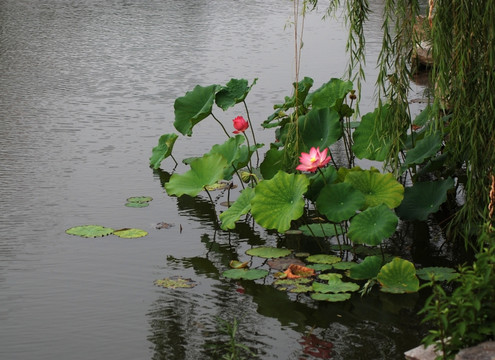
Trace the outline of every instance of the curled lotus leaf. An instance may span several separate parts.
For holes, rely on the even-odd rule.
[[[179,277],[173,277],[169,278],[166,278],[153,281],[155,285],[161,287],[170,289],[185,288],[191,288],[197,285],[193,280],[185,278]]]
[[[106,236],[112,234],[114,231],[114,229],[97,225],[85,225],[81,226],[78,226],[67,229],[66,232],[67,234],[72,235],[79,236],[87,238],[93,238]]]
[[[341,261],[341,258],[337,256],[333,255],[321,254],[315,254],[317,255],[312,255],[305,259],[309,262],[323,264],[333,264],[337,263]]]
[[[150,162],[150,166],[157,170],[160,166],[162,161],[166,158],[171,155],[174,144],[178,137],[179,136],[173,133],[165,134],[160,137],[159,141],[157,146],[152,149],[152,155],[149,160]]]
[[[285,270],[292,264],[298,265],[305,266],[305,263],[303,261],[289,257],[284,257],[282,258],[277,258],[267,261],[268,266],[273,269],[278,270]]]
[[[259,257],[264,258],[278,258],[288,256],[291,252],[290,250],[286,249],[277,248],[271,247],[258,247],[256,248],[248,249],[246,252],[247,255]]]
[[[341,302],[350,299],[351,295],[350,293],[314,293],[310,295],[313,300],[323,301],[334,302]]]
[[[241,262],[237,260],[231,260],[229,263],[229,265],[231,268],[236,269],[247,268],[249,263],[248,261],[244,262]]]
[[[220,214],[221,226],[223,230],[231,229],[235,229],[235,223],[239,220],[241,216],[247,214],[251,208],[251,201],[255,194],[253,188],[245,188],[241,193],[238,199],[225,211]]]
[[[416,270],[413,264],[406,260],[396,257],[389,263],[383,266],[377,276],[377,279],[381,286],[381,291],[391,293],[408,293],[417,292],[419,289],[419,280],[416,275]]]
[[[284,272],[287,276],[288,279],[294,279],[306,277],[311,277],[315,275],[315,270],[307,267],[295,264],[291,264]]]
[[[416,275],[421,279],[427,281],[431,281],[433,280],[438,281],[450,281],[460,276],[460,274],[454,270],[456,269],[445,267],[425,267],[416,271]]]
[[[365,280],[375,278],[378,274],[381,268],[383,263],[381,257],[377,256],[368,256],[360,263],[353,266],[349,271],[349,277],[355,280]]]
[[[259,269],[232,269],[224,271],[222,275],[227,278],[236,279],[255,280],[260,279],[265,277],[269,274],[269,270]]]
[[[250,86],[246,79],[232,79],[223,87],[217,93],[215,99],[215,103],[224,111],[238,103],[244,101],[253,86],[256,84],[257,78],[255,78]]]
[[[121,238],[139,238],[148,235],[148,232],[145,231],[140,229],[132,228],[122,228],[124,229],[114,230],[113,234]]]

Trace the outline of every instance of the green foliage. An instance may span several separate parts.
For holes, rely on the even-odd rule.
[[[255,194],[253,188],[247,188],[242,191],[240,196],[231,207],[222,213],[221,213],[219,217],[222,222],[221,227],[224,230],[231,229],[235,229],[235,222],[238,221],[241,216],[246,214],[250,211],[251,207],[251,201]]]
[[[112,234],[114,231],[114,229],[97,225],[84,225],[82,226],[78,226],[67,229],[66,233],[70,235],[74,235],[88,238],[92,238],[106,236]]]
[[[276,258],[283,257],[288,255],[292,252],[291,251],[287,249],[283,249],[271,247],[258,247],[247,250],[246,253],[247,255],[260,257],[265,258]]]
[[[338,223],[342,221],[350,219],[365,203],[365,197],[363,193],[353,188],[351,184],[347,183],[338,183],[336,184],[329,184],[322,189],[316,203],[317,207],[321,213],[325,215],[328,220]]]
[[[478,344],[495,336],[495,248],[492,244],[489,248],[485,248],[478,254],[472,266],[464,266],[460,268],[460,275],[452,280],[455,289],[451,292],[447,291],[440,284],[436,283],[436,277],[432,278],[433,293],[428,299],[420,313],[424,315],[424,322],[433,327],[423,341],[425,345],[435,344],[444,354],[444,359],[453,359],[454,355],[461,349]]]
[[[389,263],[383,266],[377,276],[377,279],[381,286],[381,291],[391,293],[406,293],[417,292],[419,289],[419,281],[416,275],[416,271],[414,265],[409,261],[396,257]]]
[[[349,238],[356,244],[379,245],[384,239],[389,237],[395,232],[398,222],[398,217],[384,204],[375,207],[369,208],[355,216],[351,221],[348,233]]]

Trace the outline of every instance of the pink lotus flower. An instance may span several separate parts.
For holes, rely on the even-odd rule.
[[[314,172],[319,168],[323,167],[329,163],[332,157],[328,156],[327,155],[328,148],[325,148],[321,153],[318,146],[318,148],[311,147],[309,154],[303,152],[299,158],[300,160],[300,165],[296,166],[296,170]]]
[[[233,125],[236,130],[237,131],[233,131],[234,134],[238,134],[243,132],[249,127],[249,123],[241,116],[239,116],[234,119],[233,120]]]

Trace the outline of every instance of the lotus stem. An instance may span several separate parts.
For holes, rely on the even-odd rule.
[[[250,127],[253,138],[254,144],[257,145],[257,140],[256,142],[255,134],[250,117],[249,111],[247,105],[245,101],[243,99],[244,108],[245,106],[246,113]],[[258,148],[256,147],[257,165],[258,168],[259,166],[259,157]]]
[[[225,133],[228,137],[229,138],[231,137],[229,133],[227,131],[222,123],[215,117],[213,113],[211,113],[212,116],[222,128]]]

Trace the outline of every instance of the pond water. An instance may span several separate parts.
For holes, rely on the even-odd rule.
[[[247,100],[257,127],[290,91],[294,80],[293,35],[291,26],[292,2],[284,0],[0,0],[0,358],[5,359],[195,359],[216,358],[205,350],[205,343],[217,344],[226,340],[217,330],[218,318],[240,321],[239,338],[263,359],[401,359],[404,351],[417,345],[422,335],[415,314],[418,309],[418,295],[395,297],[378,292],[343,303],[317,303],[304,297],[292,297],[262,282],[236,282],[223,279],[221,273],[232,259],[243,259],[245,250],[256,245],[278,245],[311,252],[321,251],[318,243],[307,239],[280,237],[245,224],[231,233],[214,231],[213,209],[205,196],[196,199],[168,197],[162,187],[174,165],[168,158],[159,172],[149,169],[148,159],[161,134],[173,132],[173,101],[197,85],[224,84],[231,78],[259,79]],[[343,77],[347,63],[345,51],[346,31],[340,19],[322,21],[323,9],[307,16],[301,75],[315,78],[315,88],[333,77]],[[219,127],[201,123],[195,130],[195,138],[179,140],[174,151],[177,158],[200,155],[225,136]],[[368,81],[364,86],[363,113],[373,108],[372,93],[375,74],[374,63],[380,44],[380,1],[370,1],[376,12],[367,29],[369,52]],[[147,230],[150,235],[137,239],[123,239],[111,236],[89,240],[65,234],[66,228],[93,223],[117,229],[131,227]],[[168,290],[154,286],[154,280],[178,275],[191,279],[199,285],[189,290]],[[128,196],[150,195],[154,199],[147,208],[137,209],[123,206]],[[229,126],[233,114],[217,114]],[[158,222],[174,224],[168,229],[155,229]],[[271,141],[271,134],[263,134],[259,140]],[[308,351],[311,343],[318,351]],[[415,89],[421,98],[422,87]]]

